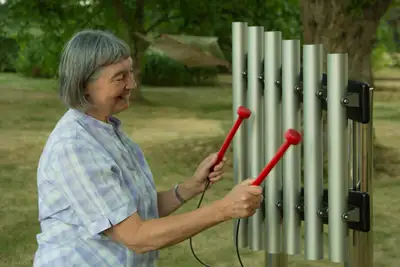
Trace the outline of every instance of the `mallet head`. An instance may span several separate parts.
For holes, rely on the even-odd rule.
[[[293,129],[289,129],[285,132],[284,137],[291,145],[296,145],[300,143],[302,139],[302,135],[297,131]]]
[[[246,119],[250,117],[251,113],[251,111],[247,108],[243,106],[240,106],[237,111],[237,115],[238,114],[240,118]]]

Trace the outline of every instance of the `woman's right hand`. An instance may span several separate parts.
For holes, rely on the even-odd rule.
[[[260,206],[263,199],[263,192],[261,187],[252,185],[255,179],[247,179],[234,187],[221,201],[222,206],[222,210],[225,216],[230,219],[245,218],[253,215]]]

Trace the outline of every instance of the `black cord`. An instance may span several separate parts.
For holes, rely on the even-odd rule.
[[[191,251],[193,255],[197,260],[198,262],[204,266],[209,267],[211,267],[210,266],[201,261],[196,254],[194,250],[192,240],[192,236],[189,241],[190,243],[190,245]],[[207,180],[206,184],[198,204],[197,209],[200,207],[206,191],[210,184],[210,182],[211,181]]]
[[[236,251],[237,257],[241,267],[245,267],[244,266],[242,262],[239,250],[239,233],[240,223],[241,219],[239,218],[237,222],[236,229],[236,237],[235,235],[236,240],[235,243],[236,247]]]
[[[236,251],[237,257],[241,267],[244,267],[240,255],[238,241],[239,237],[240,219],[238,219],[236,227],[236,237],[235,235],[236,241]],[[196,254],[193,247],[192,236],[189,240],[190,246],[191,251],[193,255],[199,263],[206,267],[211,267],[211,266],[206,264],[202,261],[199,258]],[[210,184],[210,182],[211,181],[207,180],[205,187],[198,204],[197,209],[200,207],[206,191],[208,188]]]

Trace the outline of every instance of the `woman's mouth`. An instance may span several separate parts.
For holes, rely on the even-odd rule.
[[[125,93],[119,96],[118,98],[124,100],[128,100],[130,96],[130,92],[126,93]]]

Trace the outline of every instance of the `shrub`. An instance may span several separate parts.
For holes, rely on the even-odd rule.
[[[15,62],[18,56],[19,48],[19,47],[16,40],[12,38],[9,38],[0,36],[0,47],[3,49],[0,49],[0,72],[14,72],[16,71],[15,66]]]
[[[21,73],[29,77],[46,78],[54,78],[57,74],[58,54],[52,53],[46,45],[41,39],[30,39],[26,44],[22,46],[15,64],[17,72]]]
[[[142,76],[141,83],[154,86],[194,86],[207,84],[215,82],[218,72],[217,68],[188,68],[183,64],[169,58],[161,53],[149,50],[145,55],[143,59]]]
[[[395,61],[392,57],[387,48],[384,44],[380,43],[373,49],[372,58],[372,63],[375,70],[379,70],[387,67],[391,67],[395,65]]]

